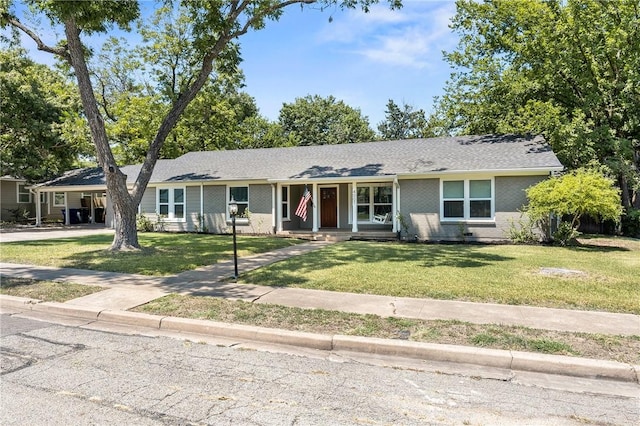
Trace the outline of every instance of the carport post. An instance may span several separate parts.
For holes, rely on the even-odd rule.
[[[70,213],[69,209],[68,202],[67,192],[64,192],[65,213],[65,225],[70,225]]]
[[[41,226],[41,206],[40,191],[36,190],[35,193],[35,204],[34,202],[36,209],[36,221],[35,225],[38,227]]]

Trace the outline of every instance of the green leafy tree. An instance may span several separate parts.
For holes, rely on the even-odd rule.
[[[35,42],[39,50],[53,54],[71,66],[78,83],[78,90],[96,149],[98,165],[104,170],[107,186],[113,205],[116,228],[111,250],[139,249],[136,225],[136,212],[166,139],[174,128],[189,105],[213,76],[230,74],[229,70],[237,67],[240,60],[238,41],[247,32],[264,28],[267,22],[278,20],[286,7],[316,3],[322,7],[353,8],[359,6],[366,11],[377,0],[283,0],[162,2],[171,9],[172,18],[189,22],[189,33],[185,44],[180,49],[180,60],[187,64],[184,75],[168,75],[163,72],[154,76],[154,80],[167,87],[178,81],[170,106],[164,111],[149,111],[149,115],[161,115],[160,123],[151,141],[141,168],[130,191],[126,185],[127,178],[119,168],[110,144],[103,115],[97,98],[87,58],[88,49],[82,39],[88,36],[107,33],[117,27],[130,32],[132,23],[140,18],[139,2],[131,0],[91,2],[85,1],[26,0],[27,5],[35,12],[47,16],[53,30],[62,29],[64,37],[54,43],[46,43],[38,32],[26,25],[26,20],[18,17],[9,0],[0,2],[0,26],[9,26],[23,33]],[[391,0],[391,7],[400,7],[400,0]],[[157,46],[156,51],[164,47]]]
[[[595,162],[606,167],[615,178],[621,190],[622,205],[640,207],[640,119],[640,32],[638,28],[638,0],[601,1],[597,0],[498,0],[483,2],[459,0],[451,28],[460,35],[459,47],[444,57],[456,69],[446,87],[446,94],[437,101],[437,116],[446,123],[450,132],[461,134],[507,133],[531,133],[544,135],[564,165],[571,169],[583,167]]]
[[[190,23],[183,17],[172,19],[173,14],[168,7],[160,7],[150,21],[137,24],[145,42],[135,48],[130,48],[126,40],[111,38],[103,46],[94,63],[97,97],[104,115],[107,132],[111,140],[115,157],[119,164],[140,163],[144,161],[151,140],[160,123],[160,119],[179,95],[186,83],[183,77],[194,74],[193,65],[181,59],[189,48]],[[187,152],[201,150],[237,149],[258,144],[250,139],[254,134],[244,134],[255,130],[242,123],[258,115],[258,109],[253,98],[246,94],[238,92],[244,77],[238,68],[228,67],[229,74],[218,73],[207,82],[185,110],[175,127],[168,136],[160,153],[160,158],[175,158]],[[141,69],[147,70],[152,77],[149,81],[142,81],[138,76]],[[158,111],[152,118],[144,110]]]
[[[72,167],[82,156],[91,155],[90,137],[83,130],[86,124],[80,114],[80,103],[74,87],[66,81],[63,75],[43,65],[37,64],[28,58],[25,51],[21,49],[0,50],[0,174],[24,178],[33,182],[41,181],[55,176]]]
[[[571,220],[567,226],[569,232],[565,234],[569,240],[579,226],[581,217],[586,216],[619,222],[623,209],[620,202],[620,190],[616,188],[614,182],[596,170],[578,169],[559,177],[553,177],[543,181],[527,189],[528,205],[526,210],[529,216],[535,221],[545,221],[552,213],[561,217],[570,216]]]
[[[309,95],[303,98],[296,98],[295,102],[283,104],[279,116],[279,122],[286,138],[301,146],[350,143],[370,141],[375,138],[375,134],[369,126],[368,119],[361,114],[360,110],[351,107],[331,96],[324,98],[317,95]]]
[[[421,109],[415,110],[413,106],[403,103],[402,108],[390,99],[387,104],[385,115],[385,120],[380,123],[377,128],[382,139],[389,140],[395,140],[431,137],[435,136],[433,131],[429,127],[425,112]]]

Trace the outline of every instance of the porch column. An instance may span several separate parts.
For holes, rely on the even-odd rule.
[[[41,216],[42,214],[41,209],[41,205],[40,200],[41,202],[40,195],[40,191],[36,189],[35,196],[36,221],[35,225],[38,227],[41,226]]]
[[[283,226],[282,195],[282,183],[277,183],[274,188],[275,192],[275,205],[273,210],[275,210],[275,214],[273,215],[275,223],[274,225],[276,228],[276,233],[281,233],[283,230]]]
[[[204,216],[204,186],[201,182],[200,189],[200,215],[202,222],[201,224],[203,229],[201,229],[201,232],[204,232],[204,228],[206,223],[206,220]]]
[[[318,207],[320,202],[318,194],[318,187],[317,183],[312,183],[312,195],[313,201],[312,205],[313,219],[313,223],[312,232],[318,232],[319,228],[319,209]]]
[[[64,192],[65,213],[65,225],[70,225],[70,215],[68,203],[68,199],[67,192]]]
[[[398,230],[398,219],[397,219],[399,208],[399,204],[398,200],[400,188],[396,178],[392,185],[392,218],[391,216],[392,224],[392,232],[396,233]]]
[[[95,193],[91,193],[90,200],[90,214],[91,220],[89,221],[93,224],[97,223],[96,222],[95,213]]]
[[[353,181],[355,182],[352,182],[352,204],[351,208],[352,212],[352,232],[356,233],[357,231],[358,233],[358,225],[357,220],[358,216],[357,207],[357,182]]]

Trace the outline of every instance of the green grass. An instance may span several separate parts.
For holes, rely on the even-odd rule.
[[[64,267],[128,273],[137,273],[147,275],[171,275],[232,258],[233,252],[231,236],[222,235],[153,233],[139,233],[139,241],[143,249],[139,251],[112,253],[107,251],[113,239],[111,235],[101,235],[61,239],[11,243],[3,243],[0,258],[3,262],[22,263],[46,266]],[[246,256],[296,244],[301,240],[265,237],[237,236],[238,256]]]
[[[105,288],[94,286],[90,286],[64,282],[38,281],[30,279],[20,278],[11,278],[3,277],[0,281],[0,294],[6,295],[23,297],[42,300],[44,301],[63,302],[104,290]]]
[[[240,279],[246,283],[348,292],[423,298],[449,299],[484,302],[620,312],[640,314],[640,240],[625,240],[622,247],[596,246],[597,240],[589,240],[589,245],[569,247],[497,245],[443,245],[384,243],[353,241],[338,244],[243,274]],[[540,274],[540,268],[559,268],[582,271],[584,276],[547,276]]]
[[[135,311],[153,314],[210,320],[333,335],[339,334],[446,344],[467,345],[490,348],[585,357],[612,360],[637,364],[640,360],[640,336],[617,336],[549,331],[524,327],[489,324],[474,324],[453,320],[447,321],[437,320],[431,321],[357,314],[319,309],[307,309],[227,300],[204,296],[184,296],[172,294],[135,308]]]
[[[640,240],[604,238],[583,239],[583,245],[575,247],[496,245],[447,245],[384,243],[353,241],[337,244],[242,274],[241,281],[245,283],[408,297],[446,299],[631,313],[640,314]],[[64,239],[2,244],[1,261],[153,275],[169,275],[232,258],[231,236],[191,234],[140,233],[140,242],[144,249],[138,252],[110,253],[106,251],[113,237],[107,235]],[[238,254],[244,256],[298,243],[299,240],[260,237],[238,236]],[[559,268],[582,271],[582,276],[548,276],[540,274],[540,268]]]

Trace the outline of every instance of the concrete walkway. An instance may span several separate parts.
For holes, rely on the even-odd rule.
[[[539,329],[619,335],[640,335],[640,315],[507,305],[358,294],[280,287],[267,287],[236,283],[229,280],[233,277],[233,261],[228,261],[167,277],[152,277],[140,275],[0,263],[0,273],[4,276],[20,277],[44,280],[58,280],[107,287],[105,291],[68,301],[67,305],[106,310],[127,310],[170,293],[213,296],[259,303],[265,303],[304,308],[317,308],[363,314],[370,314],[430,320],[438,319],[463,321],[480,324],[489,323],[526,326]],[[300,255],[326,246],[330,242],[309,242],[239,259],[239,271],[244,272],[294,256]]]

